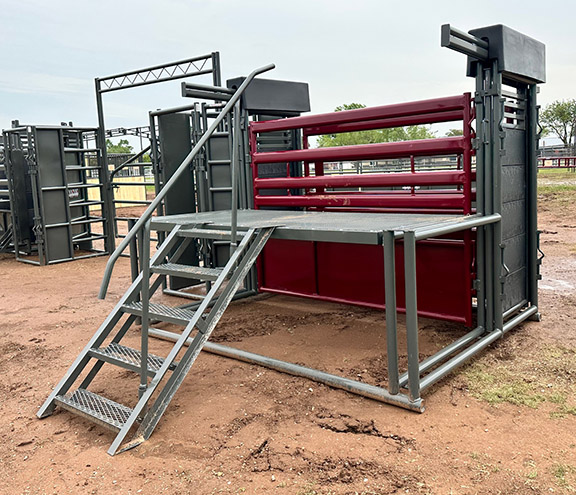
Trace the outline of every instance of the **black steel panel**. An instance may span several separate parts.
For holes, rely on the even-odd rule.
[[[504,291],[503,312],[513,307],[523,301],[527,299],[527,272],[525,268],[519,270],[508,275],[505,280],[504,287]]]
[[[46,229],[46,256],[47,262],[72,258],[73,253],[70,250],[68,227],[55,227]]]
[[[526,234],[522,234],[503,241],[504,247],[505,245],[503,258],[506,266],[510,272],[514,272],[525,267],[526,267],[526,251],[527,241]]]
[[[231,191],[214,191],[212,193],[213,201],[213,205],[214,211],[226,210],[230,210],[230,207],[232,199],[232,195]]]
[[[191,141],[189,117],[184,114],[168,114],[158,116],[158,125],[161,156],[164,177],[164,181],[167,182],[191,150]],[[184,174],[170,190],[165,199],[165,208],[166,214],[175,214],[196,212],[196,206],[194,188],[194,178],[192,170]]]
[[[230,160],[230,147],[229,140],[227,136],[217,136],[211,137],[208,141],[209,151],[209,155],[211,160]]]
[[[502,215],[502,235],[503,239],[508,239],[526,232],[526,225],[525,200],[520,200],[503,204]]]
[[[192,147],[189,116],[184,114],[167,114],[158,116],[158,128],[160,149],[164,178],[164,182],[168,181],[189,153]],[[172,187],[165,198],[165,214],[170,215],[195,212],[197,208],[193,172],[190,168]],[[182,264],[197,265],[199,261],[196,244],[192,243],[179,259]],[[193,285],[199,281],[169,276],[169,285],[172,290],[176,290]]]
[[[34,240],[34,235],[32,231],[34,214],[32,207],[32,199],[29,195],[30,183],[30,177],[28,174],[28,167],[23,152],[15,149],[11,151],[10,158],[11,165],[10,172],[12,183],[12,192],[13,216],[18,239],[21,241]]]
[[[476,29],[469,31],[471,35],[487,40],[489,44],[488,55],[490,59],[498,59],[499,69],[507,79],[518,82],[532,84],[546,82],[545,65],[545,45],[538,41],[506,26],[500,24]],[[468,57],[468,75],[475,76],[472,70],[475,65]]]
[[[525,166],[520,165],[518,166],[511,166],[503,167],[502,172],[502,199],[504,203],[525,199],[526,193],[526,187]]]
[[[45,225],[50,224],[63,223],[68,221],[66,208],[67,204],[66,197],[66,191],[63,189],[59,190],[43,191],[43,198],[44,205],[43,216],[43,221]]]
[[[292,115],[310,111],[310,105],[309,88],[307,83],[288,81],[265,79],[258,78],[253,80],[248,87],[242,97],[242,103],[245,109],[252,114],[263,113],[268,113],[274,115]],[[227,87],[234,89],[239,87],[245,79],[244,76],[227,80]]]
[[[211,187],[231,187],[231,177],[230,164],[209,164],[209,171],[211,182]],[[230,202],[226,208],[226,209],[230,209]]]
[[[505,133],[504,144],[505,153],[501,158],[501,162],[503,166],[512,165],[520,165],[526,163],[525,132],[524,130],[516,129],[506,129]]]
[[[60,143],[60,134],[58,130],[48,129],[37,129],[37,140],[36,144],[38,165],[40,173],[40,187],[59,186],[64,185],[64,180],[62,159]]]

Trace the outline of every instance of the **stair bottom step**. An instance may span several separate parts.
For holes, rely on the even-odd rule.
[[[107,428],[117,431],[121,429],[126,423],[132,412],[132,409],[116,402],[84,389],[79,389],[69,395],[62,396],[58,396],[54,399],[61,407],[97,423]]]

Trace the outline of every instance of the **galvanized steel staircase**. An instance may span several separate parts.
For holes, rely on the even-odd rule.
[[[274,227],[238,231],[238,237],[242,239],[223,268],[184,265],[177,262],[192,239],[230,239],[230,231],[213,229],[208,225],[192,226],[176,226],[166,238],[148,264],[143,262],[143,270],[89,342],[37,413],[40,418],[51,415],[57,405],[115,431],[117,435],[108,451],[111,456],[117,452],[130,432],[138,426],[132,441],[123,447],[121,451],[137,446],[149,437],[226,309],[273,232]],[[150,298],[162,284],[164,278],[171,275],[212,281],[211,289],[195,311],[150,302]],[[134,392],[133,402],[138,396],[136,406],[129,407],[92,392],[88,388],[105,363],[140,374],[140,386]],[[151,321],[169,322],[184,327],[180,337],[167,356],[163,357],[148,353],[148,329]],[[127,332],[139,320],[141,320],[141,349],[128,347],[121,343]],[[145,229],[144,250],[149,245],[149,223]],[[191,345],[185,350],[186,340],[193,338]],[[149,259],[149,254],[144,252],[143,259]],[[79,381],[77,388],[73,387]]]

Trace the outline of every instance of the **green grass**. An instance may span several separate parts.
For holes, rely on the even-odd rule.
[[[561,486],[571,492],[575,491],[571,484],[572,481],[575,477],[576,469],[574,466],[567,464],[555,464],[552,469],[552,473],[556,481],[557,485]]]
[[[568,169],[538,169],[538,178],[555,179],[576,179],[576,172],[569,171]]]
[[[552,418],[557,419],[576,414],[576,404],[573,399],[576,391],[576,349],[554,345],[540,350],[536,349],[529,354],[525,351],[521,353],[517,352],[512,359],[500,361],[489,355],[480,359],[466,368],[463,373],[471,395],[494,406],[505,403],[533,408],[538,408],[543,402],[555,406],[551,414]]]

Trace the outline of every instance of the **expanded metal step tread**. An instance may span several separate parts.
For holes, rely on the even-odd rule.
[[[176,307],[172,307],[156,303],[149,303],[149,315],[150,319],[156,319],[169,322],[173,322],[178,324],[185,325],[194,317],[194,311],[189,310]],[[142,312],[142,302],[134,302],[123,305],[124,310],[132,314],[140,316]]]
[[[84,389],[78,389],[70,395],[60,396],[55,396],[55,401],[64,408],[98,423],[105,427],[115,430],[120,430],[126,423],[132,413],[132,409],[116,402]]]
[[[94,357],[101,358],[104,360],[110,360],[116,362],[120,362],[125,364],[127,368],[135,371],[139,370],[141,361],[141,351],[116,343],[110,343],[107,347],[91,349],[90,354]],[[155,373],[161,368],[165,361],[163,357],[157,356],[152,354],[148,354],[147,362],[148,372]],[[175,364],[173,362],[169,369],[175,369]]]
[[[174,263],[166,263],[151,267],[151,271],[154,273],[190,278],[204,280],[216,280],[221,274],[223,270],[220,268],[214,268],[194,266],[185,265]]]

